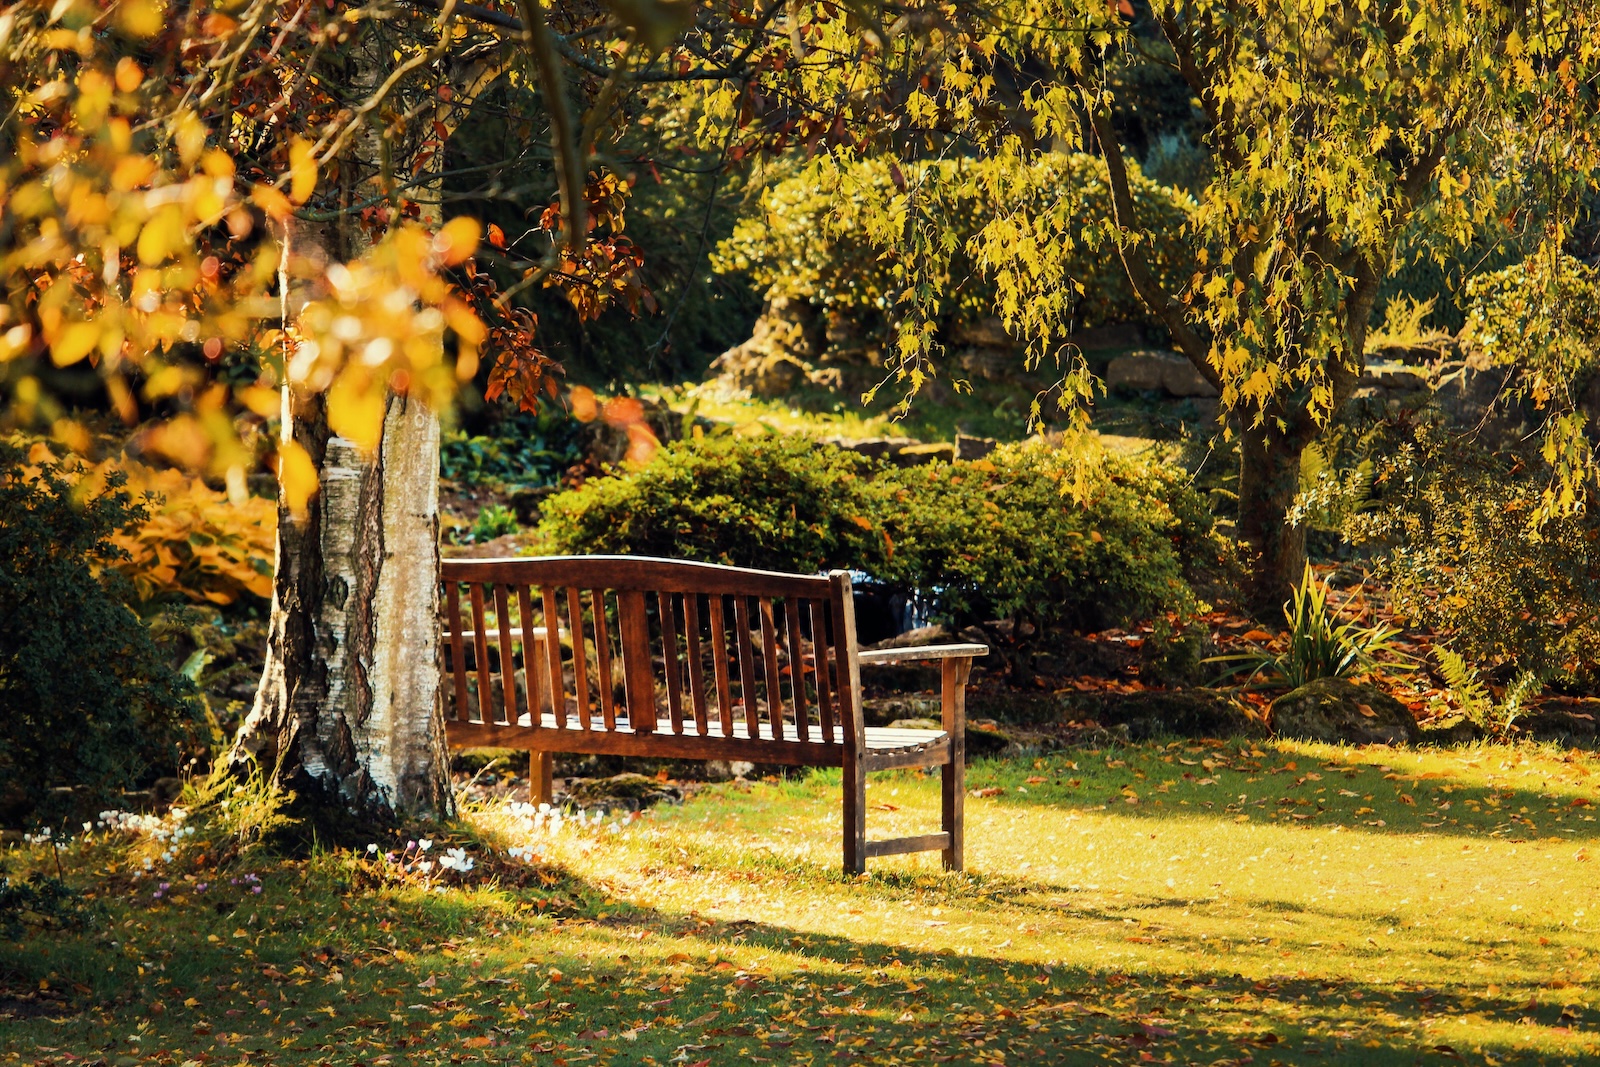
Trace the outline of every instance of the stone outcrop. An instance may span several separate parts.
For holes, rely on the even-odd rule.
[[[1269,723],[1277,736],[1325,743],[1398,744],[1414,742],[1421,736],[1417,722],[1408,708],[1378,688],[1341,679],[1324,678],[1313,681],[1278,698],[1271,705]]]
[[[1185,357],[1171,352],[1145,350],[1120,355],[1111,360],[1103,377],[1108,390],[1139,393],[1154,392],[1177,398],[1213,398],[1219,393]]]

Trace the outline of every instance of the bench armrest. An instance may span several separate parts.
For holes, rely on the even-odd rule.
[[[887,649],[857,652],[858,663],[863,666],[963,658],[975,658],[988,655],[990,649],[982,643],[955,644]]]

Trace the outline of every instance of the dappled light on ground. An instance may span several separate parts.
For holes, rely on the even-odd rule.
[[[683,806],[632,819],[552,823],[501,804],[469,814],[470,827],[432,846],[478,857],[471,872],[403,871],[379,857],[337,853],[263,870],[264,892],[221,908],[198,898],[107,902],[107,921],[84,934],[55,934],[2,957],[8,974],[0,1062],[701,1064],[770,1063],[1580,1063],[1600,1054],[1591,1002],[1595,968],[1592,758],[1546,750],[1486,747],[1439,753],[1301,745],[1187,743],[1065,752],[971,768],[967,874],[943,874],[934,856],[878,860],[861,880],[839,873],[838,773],[708,788]],[[875,775],[868,790],[870,836],[917,832],[937,824],[937,777]],[[65,992],[27,1008],[14,993],[43,983]]]

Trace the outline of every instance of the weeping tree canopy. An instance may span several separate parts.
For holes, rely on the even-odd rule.
[[[1037,357],[1056,356],[1080,313],[1085,252],[1120,258],[1128,283],[1197,369],[1218,388],[1241,444],[1240,533],[1255,553],[1249,598],[1262,611],[1274,610],[1303,568],[1303,535],[1286,520],[1298,482],[1299,456],[1350,398],[1363,371],[1366,334],[1384,284],[1409,255],[1443,262],[1476,242],[1508,235],[1532,247],[1558,248],[1598,174],[1600,20],[1594,3],[1224,3],[1217,0],[1152,0],[1150,4],[1047,3],[970,3],[882,14],[887,27],[864,13],[799,28],[793,69],[809,70],[807,56],[857,50],[867,69],[839,99],[884,101],[876,115],[839,114],[864,128],[856,142],[812,144],[818,198],[836,200],[857,238],[876,250],[887,305],[897,318],[898,369],[911,393],[940,366],[934,323],[952,270],[969,261],[994,289],[1007,326]],[[1173,78],[1191,94],[1203,165],[1192,169],[1195,210],[1177,232],[1141,207],[1135,156],[1150,148],[1126,120],[1131,86]],[[1549,506],[1576,507],[1594,466],[1569,417],[1549,421],[1558,484]],[[1050,161],[1069,148],[1095,153],[1103,163],[1109,196],[1066,201],[1050,189]],[[756,89],[707,84],[703,113],[748,129],[786,107]],[[980,201],[988,208],[964,241],[950,224],[948,204]],[[1087,371],[1068,357],[1063,403],[1090,394]],[[886,161],[891,181],[862,182],[863,159]],[[970,161],[961,167],[924,162],[954,156]]]

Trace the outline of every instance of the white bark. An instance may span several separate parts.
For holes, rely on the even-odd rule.
[[[373,602],[375,633],[369,662],[365,664],[368,718],[355,726],[355,746],[376,790],[396,811],[412,807],[413,798],[431,793],[425,782],[447,758],[439,694],[438,471],[440,434],[438,417],[418,401],[393,396],[386,415],[381,453],[381,523],[383,551]]]

